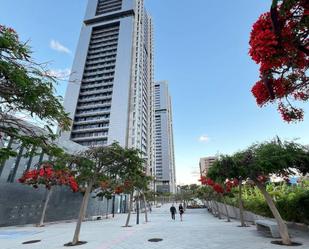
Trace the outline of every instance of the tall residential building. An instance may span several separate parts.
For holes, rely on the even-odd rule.
[[[209,169],[215,161],[218,158],[214,156],[212,156],[208,157],[200,158],[199,164],[200,174],[202,176],[206,176]]]
[[[81,145],[88,146],[96,146],[109,144],[117,140],[121,146],[138,148],[142,151],[143,155],[148,161],[146,169],[151,172],[154,159],[152,135],[153,129],[152,125],[153,117],[153,91],[154,87],[153,72],[153,29],[152,20],[144,8],[144,0],[89,0],[76,52],[71,75],[64,102],[65,110],[69,112],[73,122],[71,131],[63,134],[64,139],[70,139]]]
[[[168,85],[166,81],[160,81],[155,84],[154,96],[155,96],[154,102],[155,110],[155,180],[155,187],[156,191],[161,192],[170,192],[175,193],[176,191],[175,160],[174,155],[173,126],[172,119],[172,111],[171,98],[168,89]]]

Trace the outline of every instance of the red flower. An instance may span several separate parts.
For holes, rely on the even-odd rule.
[[[39,184],[46,185],[44,186],[48,189],[55,185],[67,185],[71,187],[71,188],[74,192],[78,191],[78,185],[74,178],[69,171],[65,170],[54,170],[51,164],[42,164],[40,169],[38,170],[34,170],[26,171],[18,181],[21,183],[33,186],[35,188],[37,188]]]
[[[239,185],[239,182],[237,178],[234,178],[233,181],[233,186],[235,187]]]
[[[263,175],[261,175],[257,177],[257,180],[262,183],[265,183],[267,181],[267,177]]]
[[[211,186],[213,186],[215,183],[212,179],[208,178],[207,177],[206,184],[206,185]]]
[[[213,189],[215,192],[223,194],[224,193],[224,189],[223,188],[220,184],[216,183],[213,185]]]
[[[278,107],[278,109],[281,114],[283,119],[288,122],[292,122],[298,120],[303,120],[303,118],[304,114],[302,109],[298,109],[293,107],[287,107],[280,103]]]
[[[117,188],[116,186],[114,190],[115,194],[119,194],[123,192],[124,191],[124,187],[122,186],[117,186]]]
[[[207,178],[204,176],[200,176],[202,177],[198,180],[200,181],[202,185],[207,185]]]
[[[233,187],[230,186],[226,186],[225,192],[227,193],[231,192],[231,188]]]
[[[45,172],[43,168],[42,167],[39,171],[39,176],[44,176]]]
[[[257,82],[256,83],[253,87],[251,91],[255,98],[258,105],[261,106],[265,105],[269,100],[270,102],[270,96],[268,91],[263,81],[261,80]]]
[[[299,0],[287,5],[278,5],[278,15],[277,19],[278,25],[274,25],[269,12],[262,14],[254,24],[251,31],[249,44],[250,44],[249,54],[254,61],[260,65],[260,79],[268,78],[267,88],[262,80],[256,82],[251,91],[255,98],[258,105],[263,106],[268,103],[274,102],[277,98],[279,101],[278,109],[285,121],[289,122],[303,119],[303,110],[301,109],[290,107],[290,103],[284,99],[290,96],[297,100],[305,101],[309,99],[309,91],[308,76],[307,72],[309,63],[309,57],[304,50],[308,50],[308,38],[305,20],[308,15],[308,10],[309,6],[308,1],[303,0]],[[282,101],[286,101],[288,107],[281,105]]]

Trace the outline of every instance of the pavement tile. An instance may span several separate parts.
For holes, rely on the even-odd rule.
[[[126,228],[121,227],[125,222],[126,214],[117,215],[113,218],[106,219],[95,221],[87,221],[82,224],[80,239],[88,241],[85,245],[75,247],[81,249],[178,249],[240,249],[244,248],[253,249],[283,249],[289,247],[282,247],[274,245],[269,242],[273,239],[264,237],[257,232],[254,226],[244,228],[236,227],[240,224],[237,220],[228,223],[223,220],[219,220],[211,215],[204,209],[193,210],[187,209],[184,215],[184,222],[180,221],[178,215],[175,221],[170,219],[169,209],[170,205],[166,204],[159,208],[153,208],[153,212],[149,215],[150,223],[144,223],[144,215],[140,217],[140,225],[135,225],[136,216],[132,215],[131,224],[134,227]],[[75,222],[69,223],[47,224],[44,228],[39,228],[30,226],[18,227],[0,228],[0,234],[5,235],[0,237],[0,249],[52,249],[65,248],[63,245],[72,239],[75,227]],[[303,242],[302,246],[297,247],[297,249],[309,249],[309,233],[293,232],[293,240]],[[38,239],[42,242],[35,244],[23,245],[22,241]],[[162,242],[147,242],[152,238],[163,238]],[[19,234],[23,236],[15,236]]]

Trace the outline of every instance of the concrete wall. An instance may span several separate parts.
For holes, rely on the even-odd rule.
[[[263,216],[257,215],[253,213],[248,211],[244,211],[244,217],[245,221],[250,222],[254,222],[255,220],[262,219],[270,219]],[[239,208],[233,206],[227,205],[227,207],[230,218],[239,219],[240,219],[239,210]],[[221,203],[217,202],[219,207],[220,213],[226,216],[226,211],[223,203]]]
[[[275,222],[277,221],[273,218],[265,217],[248,211],[244,211],[244,218],[246,222],[250,222],[255,223],[255,220],[260,220],[262,219],[271,220]],[[284,222],[287,224],[288,228],[295,229],[307,232],[309,232],[309,225],[307,225],[302,223],[298,223],[286,221]],[[232,218],[240,220],[239,212],[239,208],[233,206],[227,205],[227,207],[230,218]],[[217,202],[219,207],[220,213],[226,216],[226,211],[223,203],[221,203]]]
[[[32,187],[15,183],[0,183],[0,226],[5,226],[29,224],[34,224],[39,222],[46,193],[45,187],[35,189]],[[55,187],[52,193],[46,213],[46,222],[66,220],[77,219],[79,210],[83,195],[80,193],[73,193],[68,187]],[[90,198],[86,215],[86,219],[87,217],[106,214],[107,203],[106,198],[102,201],[97,198]],[[117,196],[115,203],[115,212],[120,212],[120,196]],[[112,199],[109,202],[109,214],[112,210]]]

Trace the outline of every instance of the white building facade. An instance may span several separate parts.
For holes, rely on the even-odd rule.
[[[155,115],[155,178],[155,190],[159,192],[167,192],[176,193],[176,182],[174,150],[173,129],[172,114],[172,110],[171,99],[168,88],[168,83],[165,81],[155,82],[155,93],[154,97]]]
[[[146,169],[150,175],[153,170],[154,157],[153,122],[154,113],[153,108],[153,93],[154,87],[153,64],[153,29],[152,20],[144,8],[144,0],[89,0],[83,25],[82,27],[64,103],[65,110],[70,113],[73,122],[71,131],[63,134],[63,138],[71,140],[83,146],[97,146],[110,144],[116,140],[122,147],[133,147],[141,150],[143,156],[147,161]]]
[[[199,165],[200,172],[200,176],[206,176],[208,171],[213,164],[218,158],[219,157],[213,156],[208,156],[210,157],[206,157],[200,158]]]

